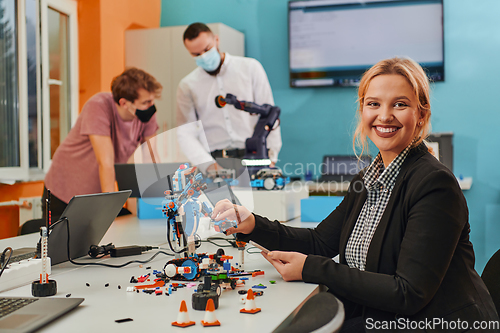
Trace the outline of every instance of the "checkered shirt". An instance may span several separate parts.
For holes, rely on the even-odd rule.
[[[370,243],[377,227],[389,201],[394,185],[403,163],[409,152],[411,145],[409,145],[391,162],[386,169],[379,153],[367,170],[363,178],[364,184],[367,190],[367,197],[348,242],[346,246],[345,256],[349,267],[358,269],[364,272],[366,264],[366,258]]]

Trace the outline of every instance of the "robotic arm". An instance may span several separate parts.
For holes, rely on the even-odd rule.
[[[208,217],[212,214],[212,210],[206,203],[198,200],[203,191],[207,189],[207,185],[201,173],[197,173],[196,167],[191,167],[187,164],[182,164],[172,177],[173,183],[173,192],[168,192],[162,204],[163,208],[163,213],[167,220],[167,237],[171,250],[177,253],[185,253],[187,248],[188,255],[194,254],[194,235],[198,228],[200,218],[204,216]],[[219,222],[211,221],[214,227],[217,232],[225,232],[228,228],[237,226],[236,222],[225,219]],[[179,250],[174,249],[171,243],[171,239],[176,242]]]
[[[275,124],[279,119],[280,111],[279,107],[267,104],[259,105],[253,102],[239,101],[233,94],[227,94],[225,98],[220,95],[215,98],[215,103],[217,107],[222,108],[227,104],[231,104],[237,109],[248,112],[252,114],[259,114],[260,116],[252,137],[246,140],[246,152],[244,158],[246,160],[256,160],[252,163],[246,165],[259,166],[257,165],[265,166],[271,164],[268,153],[266,139]]]

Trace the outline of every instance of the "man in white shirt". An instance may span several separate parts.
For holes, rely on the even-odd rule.
[[[266,74],[261,64],[255,59],[230,55],[219,51],[219,39],[204,23],[193,23],[186,30],[183,37],[185,47],[195,59],[198,67],[180,81],[177,93],[177,126],[201,120],[207,143],[201,136],[197,126],[184,126],[177,132],[180,147],[188,159],[195,165],[209,165],[207,171],[219,168],[214,158],[223,157],[242,158],[245,151],[245,140],[252,136],[259,116],[235,109],[231,104],[219,110],[215,104],[215,98],[219,95],[225,96],[229,93],[236,96],[240,101],[249,101],[258,104],[274,104],[271,88]],[[267,145],[272,166],[277,162],[282,143],[280,127],[276,125],[267,138]]]

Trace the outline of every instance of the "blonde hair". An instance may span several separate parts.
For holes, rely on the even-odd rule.
[[[424,141],[430,131],[430,118],[431,114],[430,103],[430,89],[429,80],[426,74],[420,65],[411,59],[394,57],[396,58],[386,59],[379,62],[365,72],[360,82],[358,90],[358,108],[356,114],[358,119],[353,141],[353,147],[355,154],[360,156],[367,150],[367,136],[363,131],[361,117],[365,96],[371,81],[375,76],[393,74],[400,75],[406,78],[413,90],[418,101],[418,110],[420,113],[422,124],[418,123],[417,127],[419,128],[412,144],[413,148]],[[361,147],[361,154],[356,154],[356,146]]]

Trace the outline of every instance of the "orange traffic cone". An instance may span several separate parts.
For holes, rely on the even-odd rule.
[[[185,300],[182,300],[180,308],[177,319],[177,321],[173,322],[172,323],[173,326],[184,327],[195,325],[195,321],[190,321],[189,318],[187,311],[187,308]]]
[[[208,299],[206,307],[206,310],[204,320],[201,321],[202,325],[206,327],[207,326],[220,326],[220,322],[217,320],[214,313],[215,309],[213,299]]]
[[[255,302],[255,297],[254,297],[252,289],[249,289],[247,295],[247,299],[245,304],[245,308],[241,309],[240,312],[243,313],[247,313],[254,314],[261,311],[261,308],[257,308]]]

